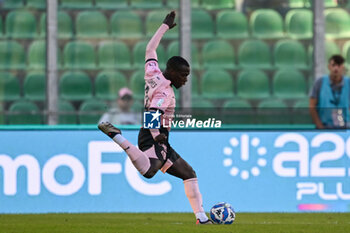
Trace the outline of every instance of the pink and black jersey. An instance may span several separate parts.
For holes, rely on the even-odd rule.
[[[159,68],[158,63],[156,59],[147,59],[145,66],[145,90],[144,105],[147,110],[154,109],[159,109],[163,113],[162,118],[162,125],[164,118],[164,123],[168,126],[170,125],[170,121],[174,118],[174,113],[176,102],[174,91],[169,80],[166,79]]]

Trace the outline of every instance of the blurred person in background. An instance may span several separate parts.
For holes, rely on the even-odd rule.
[[[118,93],[118,97],[111,107],[108,112],[104,113],[100,119],[98,123],[107,121],[113,124],[120,125],[137,125],[141,124],[141,113],[134,112],[132,109],[132,106],[134,102],[133,95],[132,91],[126,87],[120,89]]]
[[[350,79],[344,75],[345,71],[345,65],[344,67],[345,59],[340,55],[334,55],[329,58],[328,64],[329,74],[317,79],[314,84],[311,90],[309,104],[310,113],[313,121],[317,129],[325,129],[348,128],[350,119],[349,114],[350,92]]]

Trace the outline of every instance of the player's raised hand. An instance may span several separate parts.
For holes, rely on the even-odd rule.
[[[172,11],[168,14],[167,15],[164,20],[163,23],[169,26],[169,30],[170,29],[176,26],[176,23],[174,23],[176,14],[175,15],[175,11]]]

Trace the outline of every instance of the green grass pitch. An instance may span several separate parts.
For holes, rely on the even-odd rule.
[[[27,232],[38,233],[54,233],[58,232],[71,233],[155,233],[194,233],[198,232],[205,233],[286,233],[350,233],[350,213],[237,213],[235,222],[231,225],[196,225],[193,213],[149,213],[145,214],[137,213],[110,213],[106,214],[102,213],[96,213],[94,214],[30,214],[32,215],[4,214],[0,215],[0,233],[23,233]]]

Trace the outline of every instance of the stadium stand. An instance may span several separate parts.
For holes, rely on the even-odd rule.
[[[191,46],[191,63],[190,65],[192,69],[199,69],[200,67],[200,61],[199,63],[200,57],[198,50],[198,46],[197,43],[192,43]],[[179,42],[177,41],[173,41],[168,45],[166,55],[167,53],[167,59],[171,58],[173,56],[178,56],[180,55],[180,51]]]
[[[270,97],[270,93],[269,82],[268,78],[265,73],[260,70],[248,69],[247,70],[243,70],[238,74],[237,85],[237,96],[244,99],[261,99]]]
[[[93,6],[93,0],[60,0],[60,7],[64,8],[79,9],[92,8]]]
[[[215,68],[222,69],[220,68],[229,69],[234,69],[236,68],[234,50],[230,43],[224,40],[213,40],[215,41],[210,41],[204,44],[202,51],[203,64],[203,68],[207,69],[208,68]]]
[[[275,66],[278,68],[286,68],[288,67],[302,69],[307,69],[309,68],[307,64],[307,54],[304,47],[301,43],[296,40],[280,40],[275,44],[274,49],[274,54],[273,52]]]
[[[233,81],[231,75],[227,72],[223,70],[211,69],[205,72],[202,78],[201,83],[202,96],[205,98],[214,99],[228,98],[232,98],[233,96],[234,91],[233,86]]]
[[[79,109],[79,120],[80,124],[97,124],[99,119],[102,115],[108,108],[105,102],[101,100],[93,99],[89,99],[91,100],[87,100],[82,103]]]
[[[131,7],[136,8],[145,9],[149,9],[162,8],[163,6],[163,2],[158,0],[131,0]]]
[[[326,38],[333,39],[347,38],[350,37],[350,17],[347,11],[343,9],[339,8],[331,8],[325,10],[325,26]]]
[[[295,9],[288,11],[288,12],[285,18],[285,22],[286,32],[288,36],[289,37],[293,39],[311,39],[313,34],[313,13],[311,10],[305,9]]]
[[[178,9],[179,7],[179,1],[169,0],[166,1],[166,6],[171,9]],[[191,7],[194,8],[198,8],[200,5],[200,0],[191,0]]]
[[[4,125],[6,121],[6,116],[4,111],[4,107],[3,104],[0,104],[0,125]]]
[[[46,9],[46,0],[26,0],[26,6],[30,8],[39,9]]]
[[[250,25],[252,33],[252,36],[261,39],[273,39],[285,37],[284,36],[283,21],[281,16],[277,11],[270,9],[259,9],[254,11],[250,17]]]
[[[132,11],[116,11],[111,17],[111,35],[114,37],[122,39],[140,39],[143,35],[143,25],[140,16],[136,13]]]
[[[67,12],[63,11],[59,11],[57,14],[58,26],[58,37],[61,39],[68,39],[73,37],[73,23],[71,17]],[[44,12],[41,16],[40,23],[40,37],[45,37],[46,33],[46,15]]]
[[[76,101],[80,101],[90,99],[92,96],[92,84],[90,78],[83,72],[77,71],[73,72],[71,71],[67,71],[60,77],[59,82],[60,98],[64,99],[65,100]]]
[[[95,88],[95,96],[100,99],[105,100],[116,100],[118,97],[118,92],[120,88],[128,86],[127,85],[127,81],[125,76],[123,73],[116,71],[101,71],[96,77],[94,86]]]
[[[344,57],[346,61],[346,66],[349,66],[350,62],[350,40],[346,42],[345,43],[343,46],[343,52],[342,52]],[[338,46],[337,48],[339,49]],[[337,54],[339,54],[338,52]]]
[[[223,123],[226,124],[249,124],[254,123],[255,119],[254,112],[251,105],[248,101],[240,99],[232,99],[234,100],[229,100],[224,103],[222,110],[222,115]]]
[[[243,13],[235,11],[229,10],[223,10],[218,13],[216,17],[216,23],[217,37],[225,39],[243,39],[248,38],[249,34],[248,27],[248,21],[246,17]]]
[[[147,14],[146,19],[145,26],[146,32],[146,36],[151,38],[159,27],[161,23],[169,12],[168,10],[157,10],[155,11],[151,11]],[[164,34],[163,38],[166,39],[174,39],[179,37],[179,27],[176,27],[171,30],[167,31],[168,32]],[[175,23],[178,23],[176,20]]]
[[[30,101],[21,99],[11,104],[9,108],[8,124],[15,125],[21,124],[25,125],[32,124],[42,124],[43,122],[43,118],[42,114],[41,114],[38,106],[34,103]]]
[[[131,77],[130,84],[130,88],[133,92],[134,98],[138,100],[140,100],[144,98],[144,90],[145,86],[144,75],[144,69],[142,69],[134,72]]]
[[[78,122],[77,115],[76,111],[74,107],[70,102],[62,100],[59,100],[58,105],[58,124],[77,124]]]
[[[139,41],[134,45],[132,53],[133,53],[133,66],[135,69],[139,69],[144,68],[145,64],[145,55],[146,47],[148,43],[148,41]],[[160,43],[157,49],[157,54],[159,65],[162,68],[166,67],[165,66],[166,58],[164,46],[161,44]]]
[[[37,72],[31,72],[27,74],[24,80],[23,87],[24,98],[28,100],[35,101],[44,101],[46,98],[46,77],[44,71],[39,71],[41,72],[35,71]]]
[[[95,56],[95,52],[94,48],[92,44],[84,41],[71,41],[66,44],[64,48],[63,54],[64,58],[64,68],[67,69],[95,69],[96,67]]]
[[[8,72],[1,72],[0,75],[0,101],[9,101],[18,100],[20,97],[20,84],[19,79],[12,74]]]
[[[296,124],[313,124],[312,118],[311,118],[309,110],[309,98],[307,98],[300,100],[296,101],[293,107],[293,123]]]
[[[2,7],[5,9],[10,9],[23,8],[24,6],[24,0],[7,0],[3,1]]]
[[[257,123],[262,124],[291,124],[291,119],[292,117],[287,106],[282,100],[278,99],[268,99],[260,102],[257,109]]]
[[[114,10],[117,9],[121,9],[129,7],[128,4],[128,0],[117,0],[119,1],[113,0],[95,0],[96,7],[98,8],[110,10],[110,9]]]
[[[235,6],[235,0],[218,0],[214,1],[210,0],[202,0],[201,2],[201,6],[206,9],[209,10],[214,10],[228,8],[234,8]]]
[[[37,31],[37,25],[35,17],[30,11],[20,10],[16,10],[9,12],[6,17],[6,36],[9,38],[14,38],[29,39],[34,38],[38,36]]]
[[[124,42],[120,41],[104,41],[99,44],[98,49],[98,67],[102,69],[130,69],[131,67],[131,56],[130,51],[128,47]]]
[[[46,42],[42,40],[34,40],[29,46],[27,54],[28,54],[27,59],[28,68],[31,70],[35,70],[39,69],[40,70],[44,70],[46,67]],[[57,62],[58,68],[62,68],[62,56],[61,51],[58,47],[57,53],[58,51],[58,58]]]
[[[98,11],[81,11],[77,16],[75,26],[76,24],[76,36],[82,38],[105,38],[109,37],[109,26],[106,17],[102,12]]]
[[[2,38],[4,36],[3,31],[3,21],[1,17],[0,18],[0,38]]]
[[[25,69],[26,67],[26,60],[25,51],[22,45],[19,43],[13,40],[8,40],[6,41],[0,41],[0,69],[4,70],[7,69],[14,70]]]
[[[279,70],[276,72],[273,78],[273,84],[274,96],[280,99],[291,99],[304,98],[306,97],[306,93],[307,87],[304,75],[300,72],[291,67],[285,69]]]
[[[243,68],[254,68],[267,69],[271,69],[271,54],[270,49],[266,42],[262,41],[263,40],[248,39],[243,42],[239,47],[238,52],[238,57],[239,65]]]
[[[195,39],[208,39],[213,37],[214,35],[214,23],[212,19],[210,14],[206,11],[201,9],[193,9],[191,13],[191,17],[192,21],[191,22],[191,26],[192,38]]]

